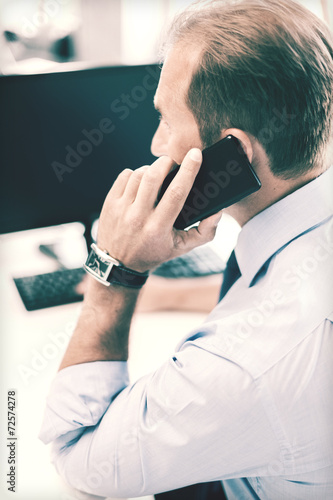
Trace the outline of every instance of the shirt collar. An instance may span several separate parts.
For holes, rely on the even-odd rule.
[[[243,277],[249,287],[256,275],[264,265],[276,252],[303,233],[320,224],[333,215],[331,189],[333,177],[333,165],[329,170],[258,214],[244,225],[239,235],[235,251],[238,264]]]

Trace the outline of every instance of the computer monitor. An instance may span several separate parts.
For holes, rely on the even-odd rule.
[[[88,225],[98,216],[105,197],[116,177],[126,167],[135,168],[152,162],[154,158],[150,152],[151,139],[158,124],[158,116],[152,105],[160,71],[157,65],[93,68],[84,70],[33,75],[0,76],[0,158],[1,170],[0,197],[1,201],[0,222],[0,233],[4,233],[78,221]]]

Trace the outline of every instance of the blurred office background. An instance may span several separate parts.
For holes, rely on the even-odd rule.
[[[156,62],[158,58],[158,50],[161,34],[167,23],[177,11],[189,4],[194,0],[0,0],[0,27],[1,31],[0,52],[0,71],[6,74],[11,73],[42,71],[51,67],[52,62],[78,62],[94,65],[143,64]],[[323,19],[332,27],[333,17],[333,3],[329,0],[300,0],[303,4]]]

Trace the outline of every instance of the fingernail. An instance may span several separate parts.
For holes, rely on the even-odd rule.
[[[194,161],[198,162],[202,160],[202,154],[200,150],[201,149],[196,148],[192,148],[189,153],[189,157]]]

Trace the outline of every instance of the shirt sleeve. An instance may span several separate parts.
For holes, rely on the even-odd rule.
[[[229,360],[207,351],[189,340],[155,372],[142,378],[132,385],[128,385],[126,364],[117,362],[97,362],[68,367],[56,376],[48,399],[44,422],[40,436],[45,443],[53,441],[53,461],[60,475],[73,487],[94,495],[124,497],[141,496],[169,490],[200,482],[267,473],[269,463],[275,460],[279,452],[279,447],[260,400],[260,391],[251,377],[241,367]]]
[[[129,382],[127,366],[127,362],[109,362],[102,361],[69,366],[58,373],[51,387],[47,402],[42,426],[39,436],[45,445],[73,431],[82,431],[86,428],[97,424],[107,409],[113,399]]]

